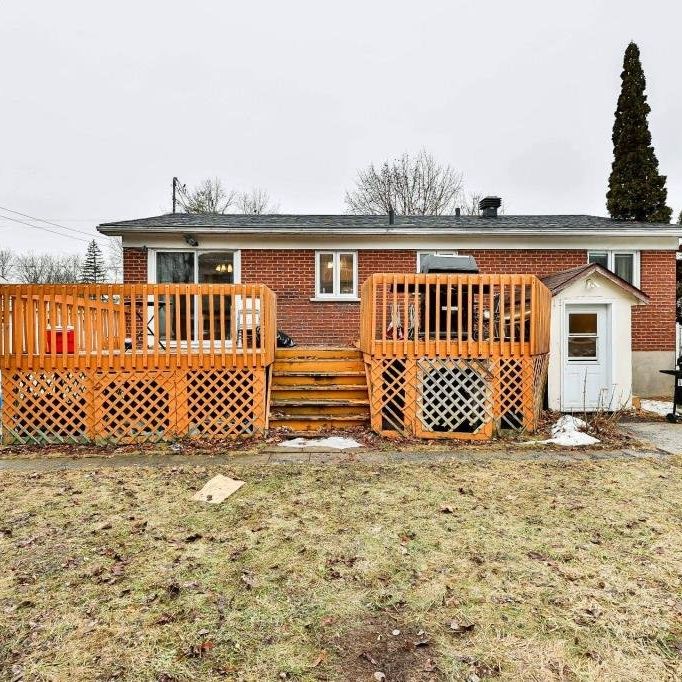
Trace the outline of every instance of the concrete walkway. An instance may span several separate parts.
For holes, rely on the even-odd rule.
[[[677,455],[682,454],[682,424],[672,424],[666,421],[657,421],[653,422],[626,422],[620,424],[621,429],[632,435],[638,440],[652,448],[656,448],[671,455]]]
[[[185,455],[179,454],[145,455],[126,455],[103,457],[56,457],[40,459],[0,459],[0,471],[43,472],[62,470],[90,470],[104,468],[143,467],[211,466],[296,465],[304,464],[317,465],[351,465],[357,463],[374,464],[431,463],[452,461],[481,462],[496,460],[576,462],[618,459],[657,458],[664,456],[661,451],[654,448],[645,450],[576,450],[565,451],[515,448],[511,450],[477,449],[468,449],[432,452],[424,451],[397,451],[389,452],[376,450],[312,452],[300,450],[285,453],[275,452],[251,455]]]

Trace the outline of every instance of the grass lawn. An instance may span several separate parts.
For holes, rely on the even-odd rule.
[[[171,469],[143,468],[34,474],[0,473],[0,679],[33,680],[368,680],[470,680],[670,680],[682,678],[682,459],[570,463],[518,462],[324,466],[247,466]],[[202,505],[188,499],[209,477],[218,472],[242,478],[248,484],[221,505]]]

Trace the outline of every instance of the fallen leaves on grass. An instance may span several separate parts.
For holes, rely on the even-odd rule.
[[[464,634],[470,632],[474,629],[475,625],[474,623],[463,623],[453,620],[449,624],[449,630],[456,634]]]

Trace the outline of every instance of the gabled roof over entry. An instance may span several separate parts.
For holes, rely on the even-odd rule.
[[[540,279],[554,296],[579,280],[585,279],[592,275],[597,274],[603,277],[630,294],[641,303],[649,303],[650,299],[649,296],[636,287],[599,264],[593,263],[588,263],[578,267],[558,272]]]

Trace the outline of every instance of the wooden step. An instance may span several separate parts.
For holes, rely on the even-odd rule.
[[[343,400],[353,399],[366,400],[368,397],[368,390],[366,384],[352,384],[346,385],[340,384],[332,384],[328,385],[272,385],[271,400],[322,400],[326,399]]]
[[[363,416],[369,420],[369,403],[368,399],[360,400],[352,400],[272,400],[271,405],[271,418],[280,413],[284,413],[302,418],[325,416],[336,417],[348,417]]]
[[[273,376],[272,389],[288,389],[293,386],[324,389],[337,387],[345,389],[348,386],[362,386],[366,391],[366,376],[363,370],[363,373],[353,372],[347,375],[340,375],[332,373],[325,375],[320,375],[314,372],[301,374],[284,372]]]
[[[305,358],[362,359],[362,354],[359,349],[348,347],[298,347],[276,349],[275,356],[275,360],[298,358]]]
[[[335,406],[365,406],[369,404],[369,399],[311,399],[306,397],[302,399],[273,399],[271,403],[274,406],[299,406],[303,405],[308,406],[330,407]]]
[[[360,359],[309,358],[276,359],[272,370],[277,373],[289,371],[302,372],[315,372],[319,371],[323,373],[335,372],[364,371],[364,362]]]
[[[356,377],[365,376],[365,370],[351,371],[323,371],[301,370],[279,370],[273,369],[273,377],[301,377],[305,376],[312,377]]]
[[[317,391],[326,392],[331,392],[339,390],[348,391],[358,391],[367,392],[367,384],[364,382],[341,384],[334,384],[334,383],[319,385],[315,383],[305,383],[275,384],[273,381],[273,391],[292,391],[313,392]]]
[[[369,417],[364,415],[337,418],[332,416],[322,415],[302,418],[297,415],[285,414],[273,415],[270,418],[270,428],[286,428],[294,432],[314,432],[324,430],[340,430],[350,428],[356,428],[363,425],[369,424]]]

